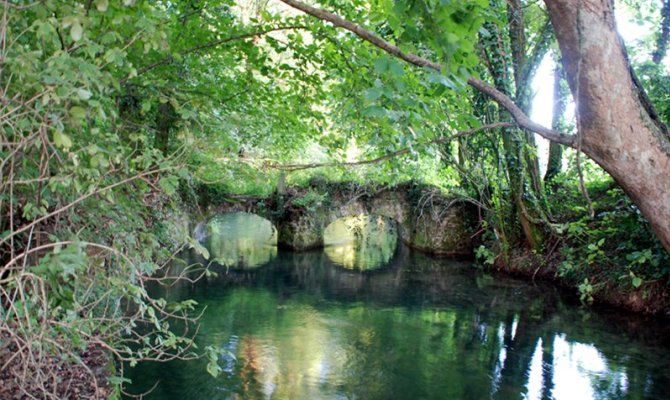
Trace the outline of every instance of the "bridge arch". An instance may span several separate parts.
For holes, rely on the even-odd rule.
[[[267,219],[252,213],[240,211],[217,213],[199,225],[196,237],[201,243],[205,243],[209,253],[209,260],[227,268],[242,269],[249,269],[261,266],[272,260],[277,254],[277,231],[272,222]]]
[[[324,231],[324,250],[330,261],[346,269],[359,270],[373,270],[389,264],[396,254],[399,240],[399,224],[392,218],[377,215],[365,214],[358,214],[340,218],[327,225]]]
[[[226,202],[210,205],[206,213],[209,217],[222,212],[246,212],[255,214],[271,221],[277,230],[277,243],[280,248],[286,248],[299,251],[324,247],[324,233],[327,226],[336,220],[347,216],[365,214],[387,217],[397,222],[400,240],[411,247],[429,253],[456,256],[472,255],[473,239],[477,223],[477,209],[470,203],[442,194],[435,188],[416,188],[405,185],[374,191],[346,191],[339,189],[328,196],[328,200],[306,205],[300,199],[305,199],[308,189],[293,189],[282,195],[277,194],[265,198],[251,197],[239,197],[233,202]],[[202,222],[194,232],[202,234]],[[430,198],[430,202],[413,200],[425,198]]]

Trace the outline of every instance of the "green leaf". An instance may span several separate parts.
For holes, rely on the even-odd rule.
[[[159,180],[159,186],[164,190],[166,194],[171,195],[175,193],[178,186],[178,178],[175,176],[166,176],[168,177],[164,177]]]
[[[396,60],[395,59],[391,59],[388,63],[389,72],[390,72],[392,76],[398,77],[402,76],[404,73],[404,69],[402,64]]]
[[[386,111],[383,107],[377,106],[372,106],[365,108],[362,112],[362,114],[366,117],[368,117],[377,118],[386,116]]]
[[[450,89],[456,89],[457,87],[455,83],[450,79],[444,75],[440,73],[436,72],[433,72],[429,73],[428,78],[429,82],[440,84]]]
[[[77,93],[78,97],[82,100],[87,100],[91,98],[92,94],[91,92],[85,89],[79,88],[78,90],[77,88]]]
[[[108,0],[96,0],[96,9],[101,12],[103,12],[107,11],[108,7]]]
[[[68,149],[72,146],[72,142],[69,136],[58,130],[55,130],[53,136],[54,144],[58,147],[59,147],[63,148],[67,150]]]
[[[206,259],[210,259],[210,254],[208,250],[196,240],[192,238],[188,238],[188,241],[192,249],[194,249],[198,254],[202,256]]]
[[[217,377],[223,369],[218,365],[218,360],[221,353],[220,349],[217,349],[212,346],[207,346],[205,350],[207,355],[208,361],[206,368],[207,372],[212,376]]]
[[[158,267],[155,263],[149,262],[139,262],[137,266],[139,271],[143,274],[149,276],[155,272],[158,268]]]
[[[109,376],[111,377],[107,377],[107,381],[111,384],[117,386],[124,384],[133,382],[129,379],[124,377],[118,376]]]
[[[126,55],[126,54],[122,49],[118,48],[114,48],[108,49],[105,53],[104,57],[105,61],[118,65],[122,64]]]
[[[85,109],[79,106],[74,106],[70,108],[69,112],[72,119],[78,122],[79,122],[85,119],[87,114]]]
[[[82,38],[83,32],[83,28],[78,20],[75,20],[72,25],[70,29],[70,35],[75,42],[80,40]]]
[[[642,283],[642,279],[638,277],[634,277],[632,280],[632,284],[635,288],[639,288],[640,287]]]
[[[96,168],[100,166],[104,168],[106,168],[109,166],[109,162],[104,154],[100,153],[97,153],[91,157],[90,162],[91,167]]]
[[[446,36],[448,43],[452,44],[456,44],[458,43],[460,39],[459,36],[451,32],[447,32]]]
[[[369,101],[371,102],[376,100],[381,97],[381,96],[383,92],[381,88],[377,87],[375,87],[365,90],[364,94],[364,98]]]
[[[376,59],[374,63],[374,68],[377,73],[382,74],[389,70],[389,63],[388,58],[384,57],[380,58]]]

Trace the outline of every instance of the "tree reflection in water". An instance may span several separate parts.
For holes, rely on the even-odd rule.
[[[219,276],[195,285],[180,284],[170,289],[170,296],[195,299],[206,309],[197,339],[199,346],[214,345],[228,351],[221,361],[225,373],[214,379],[205,373],[205,361],[146,364],[126,370],[135,384],[130,389],[137,393],[161,381],[147,398],[160,399],[480,399],[666,399],[670,373],[667,355],[670,347],[667,326],[654,321],[589,312],[562,298],[554,289],[482,273],[465,263],[427,257],[400,246],[391,261],[381,269],[363,271],[343,269],[322,252],[280,253],[270,263],[256,269],[220,271]]]
[[[277,253],[277,233],[270,221],[254,214],[242,212],[219,214],[207,224],[207,236],[204,241],[213,261],[224,266],[234,268],[253,268],[265,264],[275,257]]]
[[[333,262],[345,268],[361,270],[368,270],[382,267],[390,261],[395,253],[398,241],[398,234],[396,223],[385,217],[362,214],[338,219],[327,226],[324,232],[324,238],[325,252]]]

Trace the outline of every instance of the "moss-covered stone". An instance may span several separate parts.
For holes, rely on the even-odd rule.
[[[362,214],[380,215],[393,219],[398,223],[399,235],[402,241],[409,246],[425,252],[444,255],[471,255],[473,250],[473,228],[476,222],[476,213],[472,204],[458,200],[430,186],[405,185],[380,189],[340,183],[330,185],[321,183],[318,188],[286,188],[284,194],[263,198],[242,198],[232,204],[228,199],[217,204],[210,199],[209,215],[222,212],[241,211],[253,212],[270,220],[278,230],[278,246],[299,251],[323,247],[323,234],[328,225],[339,218]]]
[[[281,220],[277,223],[278,235],[278,245],[281,247],[299,251],[323,247],[323,234],[324,228],[320,221],[309,215],[302,215],[292,219]]]

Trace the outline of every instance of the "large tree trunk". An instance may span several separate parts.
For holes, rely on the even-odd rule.
[[[612,0],[545,0],[562,54],[562,59],[572,94],[576,102],[578,131],[582,151],[608,171],[627,193],[651,224],[665,248],[670,250],[670,138],[665,127],[658,119],[631,70],[625,49],[617,33]]]
[[[542,234],[541,227],[536,225],[528,214],[528,209],[533,209],[532,204],[525,205],[526,189],[526,179],[524,165],[522,161],[524,154],[524,147],[529,144],[523,141],[528,138],[523,132],[516,128],[506,128],[501,130],[506,164],[509,181],[509,189],[513,202],[513,211],[514,218],[518,219],[523,235],[521,239],[513,229],[513,225],[507,228],[507,236],[513,240],[524,239],[526,244],[533,249],[539,248],[542,243]],[[497,90],[511,97],[514,91],[518,92],[520,88],[512,86],[517,82],[512,82],[508,75],[509,68],[507,64],[505,42],[502,37],[502,33],[495,24],[489,23],[484,25],[489,32],[489,37],[480,39],[480,43],[487,58],[487,67]],[[516,53],[513,70],[516,77],[523,66],[523,57],[518,49],[523,49],[525,43],[516,43],[515,38],[511,38],[513,43],[512,47]],[[516,13],[509,11],[516,18],[523,18],[521,11]],[[511,23],[510,31],[519,30],[517,21],[515,29],[515,23]],[[491,6],[496,7],[496,2],[491,0]],[[533,166],[529,166],[528,170],[532,172]]]

